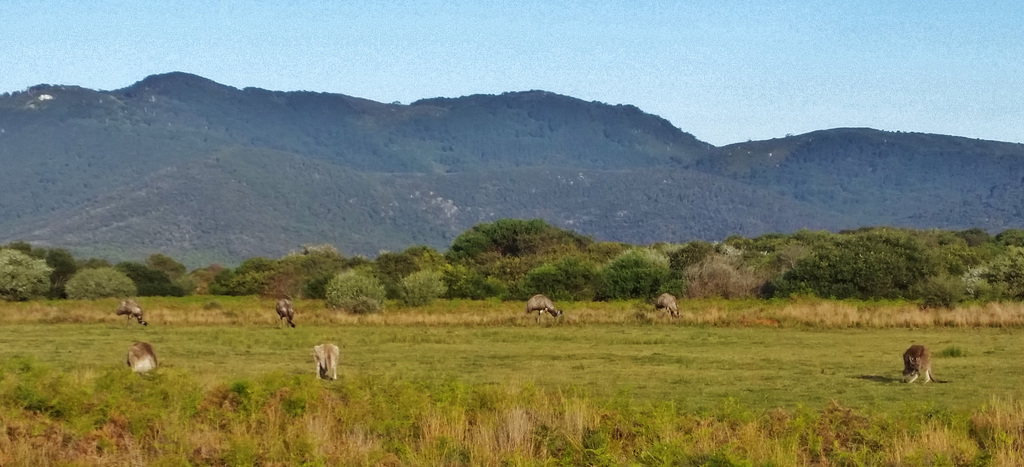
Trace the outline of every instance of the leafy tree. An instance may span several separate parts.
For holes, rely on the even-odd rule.
[[[242,262],[236,269],[222,271],[216,275],[210,285],[210,290],[213,294],[238,296],[249,295],[262,295],[268,290],[277,266],[275,261],[261,257],[253,257]]]
[[[624,299],[649,298],[655,296],[659,291],[674,288],[671,282],[671,274],[668,257],[662,253],[649,249],[637,248],[623,253],[604,266],[601,271],[601,288],[597,297],[605,299]]]
[[[172,281],[175,281],[186,274],[186,267],[169,256],[164,254],[157,253],[151,255],[146,259],[145,264],[152,270],[161,272]]]
[[[36,259],[19,250],[5,248],[0,250],[0,298],[9,301],[22,301],[45,294],[50,289],[50,282],[49,277],[53,270],[43,259]]]
[[[542,293],[555,300],[594,300],[600,281],[600,275],[597,266],[591,261],[575,256],[569,256],[551,263],[542,265],[532,270],[524,277],[519,286],[519,299],[524,299],[537,293]]]
[[[384,287],[378,279],[366,271],[347,270],[337,274],[325,287],[325,299],[328,306],[347,310],[351,312],[361,314],[376,312],[382,310],[386,294]]]
[[[235,271],[230,268],[223,268],[218,270],[211,267],[208,271],[214,275],[208,284],[208,293],[212,295],[233,295],[233,291],[230,287],[235,276]]]
[[[1024,299],[1024,247],[1011,246],[1001,255],[988,264],[984,271],[983,276],[989,284],[1004,292],[1007,297],[1020,300]]]
[[[23,253],[28,256],[33,256],[33,248],[31,244],[27,242],[23,241],[15,241],[10,243],[9,243],[0,248],[5,249],[9,249],[18,251]]]
[[[940,275],[928,277],[917,286],[916,294],[920,297],[922,306],[929,308],[942,308],[951,309],[964,300],[966,296],[966,287],[964,282],[961,278],[952,276],[948,274],[938,274]]]
[[[501,256],[526,257],[557,250],[581,250],[594,243],[592,239],[574,232],[554,227],[539,219],[530,220],[502,219],[494,222],[476,225],[455,239],[446,255],[450,262],[472,261],[489,251]]]
[[[923,246],[904,232],[884,230],[866,232],[836,236],[831,243],[818,243],[812,247],[812,254],[802,259],[774,285],[776,296],[785,296],[797,293],[812,293],[818,296],[843,299],[913,298],[912,288],[927,277],[936,273],[938,268]]]
[[[977,247],[991,241],[992,237],[988,232],[980,228],[972,228],[955,233],[966,242],[969,247]]]
[[[65,287],[66,282],[77,272],[78,266],[74,258],[68,250],[64,249],[54,248],[47,251],[45,257],[46,264],[54,270],[50,276],[50,289],[48,295],[51,298],[66,298]]]
[[[484,285],[495,280],[502,283],[502,288],[509,290],[531,270],[545,263],[573,254],[583,254],[596,245],[592,239],[574,232],[553,227],[542,220],[501,219],[492,223],[478,224],[455,239],[445,256],[450,263],[468,266],[476,272],[478,277],[465,284],[456,284],[451,281],[452,276],[448,273],[449,295],[468,293],[461,285]],[[478,289],[470,293],[477,296],[484,292]]]
[[[714,252],[714,245],[708,242],[702,241],[691,241],[668,253],[669,261],[671,269],[681,274],[692,265],[700,263],[706,257]]]
[[[162,272],[152,269],[145,264],[134,262],[121,262],[114,267],[123,273],[133,281],[136,287],[138,296],[185,296],[185,291],[181,287],[171,282],[170,278]]]
[[[401,288],[400,299],[405,306],[420,306],[427,305],[443,295],[447,292],[447,287],[444,281],[443,274],[438,271],[426,269],[412,273],[402,279],[400,286]]]
[[[996,241],[1005,246],[1017,247],[1024,247],[1024,230],[1020,229],[1008,229],[996,235]]]
[[[324,285],[339,272],[350,266],[353,262],[345,258],[331,245],[307,245],[299,252],[290,254],[276,261],[273,271],[269,278],[267,288],[263,293],[268,296],[285,297],[324,298]]]
[[[387,290],[388,298],[401,298],[403,291],[402,280],[415,272],[431,269],[437,271],[446,263],[443,256],[431,247],[418,245],[408,248],[400,253],[394,253],[386,252],[379,255],[373,263],[376,275],[381,279]]]
[[[81,270],[69,279],[65,287],[68,297],[72,299],[93,299],[113,297],[128,297],[135,296],[137,292],[135,284],[125,273],[117,269],[108,267],[109,268],[91,268]]]
[[[389,298],[398,298],[402,292],[401,282],[403,278],[419,270],[416,258],[410,255],[406,255],[401,253],[388,253],[379,254],[374,263],[378,276],[384,284]]]
[[[223,271],[228,270],[220,264],[212,264],[202,268],[197,269],[187,274],[193,285],[192,290],[199,295],[214,294],[210,289],[211,284],[216,276]]]
[[[104,259],[96,258],[90,258],[86,259],[77,261],[77,267],[79,270],[83,269],[98,268],[113,267],[113,264],[108,261]]]
[[[503,296],[507,290],[505,283],[492,277],[486,277],[476,270],[464,265],[457,264],[453,265],[445,265],[442,269],[443,278],[447,287],[446,297],[451,298],[459,298],[480,299]]]

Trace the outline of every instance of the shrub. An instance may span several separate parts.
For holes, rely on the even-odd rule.
[[[445,265],[442,270],[443,279],[447,286],[446,297],[451,298],[466,298],[478,300],[493,297],[499,297],[505,294],[506,288],[503,282],[491,277],[486,277],[477,271],[464,265]]]
[[[20,251],[12,249],[0,249],[0,298],[10,301],[20,301],[43,295],[50,289],[50,275],[54,269],[46,265],[45,259],[36,259]]]
[[[840,235],[834,241],[818,243],[812,246],[812,254],[801,259],[774,284],[777,296],[786,296],[808,290],[820,297],[844,299],[910,298],[913,294],[911,289],[938,270],[934,260],[920,243],[903,232],[880,229],[858,233]]]
[[[672,289],[668,257],[660,252],[644,248],[638,248],[624,252],[609,262],[600,272],[601,281],[599,297],[606,299],[623,299],[646,298],[652,297],[662,290]]]
[[[150,269],[164,273],[172,282],[186,274],[186,267],[172,258],[164,254],[157,253],[148,256],[145,263]]]
[[[443,295],[447,292],[447,287],[440,272],[432,270],[423,270],[411,274],[400,281],[400,298],[403,304],[407,306],[418,306],[427,305]]]
[[[51,249],[45,252],[45,260],[47,265],[54,269],[50,276],[51,287],[48,293],[48,298],[66,298],[66,293],[64,288],[67,281],[78,269],[77,263],[71,253],[64,249]]]
[[[713,254],[698,263],[688,267],[685,274],[687,285],[687,296],[691,298],[702,298],[719,297],[728,299],[733,298],[744,298],[755,297],[765,282],[765,277],[750,268],[743,265],[739,256],[730,256],[719,254]]]
[[[138,293],[135,284],[125,273],[113,268],[83,269],[70,278],[65,287],[69,299],[94,299],[112,297],[125,297],[134,296]]]
[[[339,273],[329,281],[325,288],[325,299],[328,306],[341,309],[360,314],[381,311],[386,295],[385,288],[378,279],[367,273],[353,270],[347,270]]]
[[[1004,254],[994,259],[984,270],[983,276],[989,284],[1005,292],[1008,297],[1016,299],[1024,299],[1024,247],[1011,246],[1007,248]]]
[[[519,285],[519,298],[523,299],[536,293],[542,293],[555,300],[593,300],[600,280],[600,275],[596,265],[589,261],[574,256],[570,256],[552,263],[542,265],[528,272]]]
[[[670,262],[671,269],[680,273],[684,272],[689,267],[699,263],[714,252],[714,246],[710,243],[702,241],[693,241],[687,243],[676,249],[668,254]]]
[[[163,272],[151,268],[145,264],[134,262],[121,262],[114,267],[123,273],[133,281],[136,287],[138,296],[183,296],[187,293],[182,287],[172,282],[170,278]]]
[[[916,294],[920,297],[922,306],[928,308],[942,308],[951,309],[964,300],[967,290],[963,280],[957,277],[944,274],[931,277],[922,282],[915,290]]]

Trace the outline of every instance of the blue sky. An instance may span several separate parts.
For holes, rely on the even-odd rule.
[[[1024,4],[1020,1],[732,1],[626,2],[593,0],[588,2],[398,1],[199,1],[3,0],[0,19],[0,92],[22,90],[34,84],[69,84],[107,90],[125,87],[152,74],[174,71],[190,72],[230,86],[340,93],[385,102],[539,89],[610,104],[631,104],[664,118],[698,138],[717,145],[848,126],[947,134],[1024,143]]]

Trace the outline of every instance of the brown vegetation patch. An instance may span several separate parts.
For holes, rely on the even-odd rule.
[[[753,326],[776,327],[780,326],[780,321],[772,318],[760,317],[746,317],[740,319],[739,324],[745,326]]]

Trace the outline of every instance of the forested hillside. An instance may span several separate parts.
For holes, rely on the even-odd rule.
[[[64,85],[40,85],[0,97],[0,242],[23,240],[40,245],[67,248],[77,254],[123,260],[163,251],[196,266],[216,261],[233,264],[252,256],[278,256],[307,243],[332,243],[345,253],[371,255],[421,244],[444,250],[458,234],[475,224],[506,218],[537,218],[599,239],[640,244],[659,241],[720,240],[730,235],[753,236],[768,232],[792,232],[802,228],[836,230],[872,225],[954,229],[978,227],[994,232],[1024,225],[1024,149],[1022,145],[942,136],[843,129],[717,148],[631,105],[606,105],[540,91],[419,100],[410,104],[387,104],[336,94],[238,89],[182,72],[151,76],[121,90],[99,91]]]

